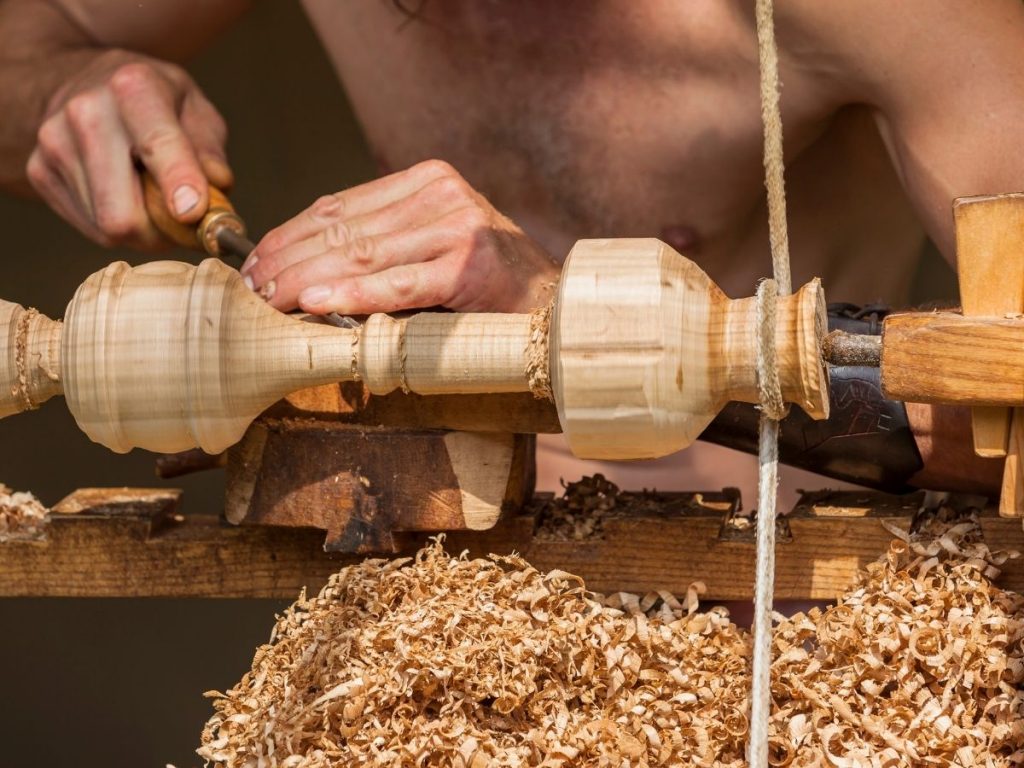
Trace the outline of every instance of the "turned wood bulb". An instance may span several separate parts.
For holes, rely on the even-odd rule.
[[[213,454],[237,442],[253,419],[276,400],[296,390],[332,382],[360,379],[374,395],[398,389],[423,394],[526,392],[549,377],[561,424],[575,453],[584,458],[632,459],[662,456],[689,445],[728,400],[757,401],[755,300],[729,300],[695,264],[655,239],[579,241],[567,259],[548,333],[537,320],[545,315],[422,313],[406,317],[372,315],[359,329],[342,329],[279,313],[244,286],[238,273],[214,258],[197,265],[164,261],[133,267],[118,261],[88,278],[78,289],[61,324],[7,301],[0,304],[0,417],[29,409],[62,391],[80,427],[94,440],[120,453],[137,447],[170,453],[197,446]],[[818,419],[828,415],[827,375],[819,353],[824,325],[824,297],[816,280],[779,302],[776,342],[783,396]]]
[[[568,256],[563,269],[551,329],[551,378],[560,421],[574,455],[596,459],[640,459],[661,457],[691,445],[729,400],[757,403],[757,312],[754,298],[730,300],[697,265],[657,239],[579,240]],[[819,349],[827,327],[825,298],[817,279],[790,296],[780,297],[777,307],[776,345],[783,400],[798,405],[815,419],[828,418],[828,374]]]
[[[133,268],[120,261],[91,276],[79,288],[66,311],[61,357],[66,400],[80,427],[91,439],[121,453],[138,446],[170,453],[198,446],[213,454],[238,441],[253,418],[286,391],[344,378],[351,360],[343,344],[317,342],[338,337],[331,328],[309,324],[298,333],[287,332],[297,321],[270,309],[260,298],[240,284],[238,273],[213,258],[197,266],[176,262],[154,262]]]

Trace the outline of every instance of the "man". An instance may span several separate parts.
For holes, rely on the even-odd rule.
[[[768,267],[753,0],[593,0],[574,2],[425,0],[414,8],[401,2],[308,0],[305,4],[381,163],[397,173],[324,198],[265,236],[242,270],[248,284],[281,310],[353,313],[442,305],[458,310],[524,311],[547,301],[558,263],[579,236],[658,236],[697,261],[730,295],[748,295]],[[794,281],[820,275],[833,300],[903,299],[926,234],[950,260],[954,255],[950,202],[956,196],[1024,188],[1024,155],[1018,148],[1024,120],[1024,5],[1018,0],[983,0],[966,12],[953,0],[862,1],[779,0],[775,13],[781,65]],[[0,9],[0,181],[12,188],[28,185],[68,221],[97,242],[149,248],[160,242],[145,214],[135,162],[148,168],[181,221],[196,221],[206,208],[207,184],[230,185],[223,121],[177,62],[187,59],[245,11],[245,0],[155,0],[143,4],[96,0],[5,0]],[[967,460],[969,440],[961,433],[948,450],[932,451],[944,431],[964,426],[919,406],[909,412],[927,466],[916,482],[993,488],[999,466]]]

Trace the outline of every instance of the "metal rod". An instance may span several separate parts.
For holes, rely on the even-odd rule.
[[[251,241],[226,227],[222,227],[217,231],[216,236],[217,243],[220,248],[221,254],[225,261],[229,261],[226,257],[230,256],[238,260],[239,265],[245,259],[255,246]]]
[[[829,333],[825,338],[822,345],[823,358],[831,365],[840,366],[853,366],[880,367],[881,362],[882,342],[882,336],[853,334],[840,330],[836,330]]]

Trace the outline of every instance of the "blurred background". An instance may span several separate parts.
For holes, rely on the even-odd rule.
[[[284,607],[283,601],[201,600],[0,599],[0,768],[44,765],[59,768],[197,766],[196,748],[201,727],[212,711],[202,692],[231,686],[249,666],[255,647],[268,639],[275,612]],[[256,237],[308,205],[315,197],[371,179],[376,170],[340,87],[297,3],[261,3],[215,47],[189,68],[231,126],[230,156],[238,181],[232,198]],[[6,419],[0,428],[0,481],[18,490],[32,490],[49,506],[79,486],[171,486],[185,488],[184,511],[220,512],[223,476],[217,471],[164,482],[155,479],[152,455],[137,451],[121,457],[91,443],[77,428],[60,398],[36,412]],[[83,278],[116,258],[135,263],[145,259],[132,252],[111,252],[91,245],[38,203],[0,196],[0,227],[7,237],[0,295],[58,317]],[[956,296],[951,270],[935,253],[922,258],[916,300]],[[194,259],[196,255],[181,253],[172,257]]]

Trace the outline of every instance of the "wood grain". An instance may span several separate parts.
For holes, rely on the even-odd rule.
[[[1024,318],[967,318],[951,312],[892,314],[885,320],[881,364],[882,388],[887,397],[908,402],[1011,406],[1024,405]]]
[[[537,398],[531,393],[495,393],[427,395],[397,391],[383,395],[371,395],[361,382],[343,382],[299,391],[285,397],[265,412],[271,417],[306,418],[376,426],[395,426],[413,429],[449,429],[463,431],[491,431],[538,434],[561,432],[554,402]]]
[[[995,316],[1024,312],[1024,194],[1006,194],[994,196],[980,196],[960,198],[954,201],[953,209],[956,232],[957,262],[962,312],[966,317]],[[979,406],[972,409],[972,425],[975,450],[980,457],[999,457],[1007,455],[1011,417],[1009,409]]]
[[[226,525],[212,515],[177,516],[175,492],[126,489],[79,490],[56,508],[45,542],[0,544],[0,596],[154,596],[294,598],[303,586],[316,591],[331,573],[358,557],[327,554],[322,549],[322,534],[312,530]],[[450,552],[468,549],[473,556],[518,551],[541,570],[562,569],[582,575],[590,588],[605,592],[665,589],[681,595],[694,580],[706,582],[708,599],[749,599],[753,582],[754,546],[751,536],[729,524],[730,495],[719,493],[665,494],[657,511],[647,509],[607,521],[601,537],[577,541],[547,540],[534,534],[539,508],[506,518],[490,531],[450,534],[446,542]],[[921,495],[901,499],[867,492],[825,493],[807,495],[786,519],[789,533],[780,537],[777,557],[776,598],[829,599],[850,586],[858,568],[884,554],[893,536],[881,524],[883,520],[906,530]],[[1024,534],[1018,521],[1001,518],[991,509],[980,516],[986,538],[995,548],[1024,550]],[[1024,559],[1008,560],[999,583],[1010,589],[1024,592]],[[427,534],[401,535],[400,550],[411,553],[426,540]]]
[[[228,451],[225,515],[230,522],[318,528],[326,532],[326,547],[335,552],[397,552],[393,536],[398,531],[484,529],[494,525],[503,510],[519,510],[532,495],[534,471],[534,436],[499,433],[470,433],[346,424],[341,422],[261,417],[246,433],[242,441]]]
[[[253,419],[282,396],[300,389],[339,381],[362,380],[371,392],[382,394],[398,389],[423,393],[528,392],[525,358],[531,329],[529,315],[422,313],[404,319],[375,314],[359,329],[342,329],[281,314],[244,286],[238,273],[214,258],[196,266],[178,262],[152,262],[134,268],[120,261],[89,277],[79,288],[68,307],[61,341],[61,377],[69,407],[81,428],[95,441],[121,453],[138,446],[168,454],[196,447],[215,454],[237,442]]]
[[[1019,407],[1012,410],[1012,421],[1009,436],[1009,442],[1000,495],[999,510],[1001,516],[1019,518],[1024,516],[1024,408]]]
[[[610,459],[658,458],[689,446],[729,400],[759,403],[757,384],[757,319],[754,299],[730,300],[695,263],[656,239],[637,239],[577,241],[564,266],[551,325],[552,385],[562,425],[572,451],[581,458]],[[820,351],[824,330],[824,298],[816,281],[779,300],[776,342],[783,399],[797,404],[816,419],[828,417],[828,380]]]

